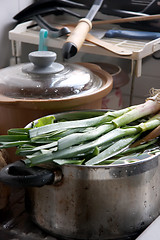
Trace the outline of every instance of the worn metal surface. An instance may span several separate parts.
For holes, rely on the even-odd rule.
[[[25,194],[23,189],[19,189],[14,188],[12,191],[10,198],[8,207],[2,211],[0,211],[0,239],[3,240],[55,240],[60,240],[57,238],[55,238],[42,230],[36,225],[32,222],[28,213],[26,212],[25,207],[25,203],[24,199]],[[123,240],[135,240],[135,238],[128,237],[125,239],[120,239]]]
[[[11,189],[11,193],[9,201],[7,208],[0,212],[0,239],[3,240],[42,240],[40,239],[47,240],[57,240],[57,239],[49,235],[43,231],[32,222],[29,215],[28,214],[25,209],[24,196],[24,190],[23,189],[19,189],[13,188],[15,189]]]
[[[124,238],[128,236],[132,236],[145,229],[160,213],[160,193],[159,188],[160,176],[159,174],[160,166],[158,158],[153,158],[148,161],[140,162],[131,165],[106,167],[95,167],[87,168],[84,166],[63,166],[62,170],[64,177],[60,185],[47,185],[41,188],[34,188],[28,189],[27,200],[27,208],[33,219],[37,224],[56,236],[60,236],[64,239],[72,238],[73,239],[87,239],[94,240],[101,239],[106,240]]]

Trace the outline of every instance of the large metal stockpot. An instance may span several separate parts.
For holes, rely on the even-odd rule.
[[[34,222],[43,229],[53,235],[62,239],[93,240],[126,239],[137,235],[145,228],[159,215],[160,211],[160,156],[150,155],[145,155],[144,159],[128,164],[90,166],[70,165],[55,166],[51,169],[45,169],[37,167],[27,168],[22,161],[18,161],[2,169],[0,173],[0,181],[17,186],[22,185],[26,187],[26,207]],[[76,118],[81,116],[82,110],[69,113],[63,113],[55,114],[56,119],[66,118],[67,119],[73,119],[74,113]],[[86,111],[87,116],[96,116],[104,113],[101,111]]]

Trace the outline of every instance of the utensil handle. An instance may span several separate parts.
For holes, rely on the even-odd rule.
[[[107,50],[121,56],[128,56],[132,55],[133,52],[130,50],[124,48],[120,46],[115,45],[106,41],[99,39],[95,37],[89,33],[88,32],[86,39],[86,41],[90,42],[98,46],[102,47]]]
[[[71,33],[64,44],[63,49],[63,57],[68,59],[69,58],[74,56],[79,50],[83,44],[83,43],[85,40],[86,36],[91,29],[92,27],[92,23],[87,18],[83,18],[82,20],[81,18],[78,24]]]
[[[132,39],[138,39],[143,40],[141,39],[148,40],[152,40],[158,38],[160,38],[160,33],[158,32],[139,31],[129,30],[117,30],[109,29],[111,30],[107,30],[105,34],[105,37],[110,38],[115,38],[119,37],[117,38]]]
[[[122,18],[114,19],[104,20],[96,21],[92,21],[92,25],[94,26],[99,25],[113,24],[120,23],[125,23],[137,21],[149,21],[156,20],[160,19],[160,14],[154,14],[156,15],[140,16],[130,17]]]
[[[12,186],[21,187],[41,187],[47,184],[49,184],[56,183],[62,179],[62,174],[58,174],[58,171],[55,170],[55,172],[50,170],[38,167],[27,167],[23,161],[18,161],[11,164],[9,164],[0,170],[0,181],[4,183],[8,184]],[[59,177],[56,176],[59,175]]]

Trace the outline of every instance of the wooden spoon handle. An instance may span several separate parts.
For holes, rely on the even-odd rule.
[[[120,18],[111,19],[96,21],[92,21],[92,26],[101,25],[111,24],[120,23],[132,22],[141,21],[150,21],[160,19],[160,14],[155,14],[155,15],[139,16],[132,17]],[[68,25],[72,26],[76,26],[76,24],[75,23],[71,23]]]
[[[132,55],[133,52],[130,50],[128,50],[122,47],[117,46],[111,43],[106,42],[108,41],[104,41],[100,39],[99,39],[88,33],[86,37],[86,41],[90,42],[98,46],[102,47],[107,50],[121,56],[128,56]]]
[[[160,14],[157,14],[153,15],[143,16],[139,16],[124,18],[112,19],[108,20],[96,21],[92,21],[92,24],[93,26],[107,24],[123,23],[124,23],[140,21],[148,21],[160,19]]]

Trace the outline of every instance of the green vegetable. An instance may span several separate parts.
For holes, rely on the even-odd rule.
[[[85,165],[89,166],[90,165],[95,165],[100,163],[109,158],[111,158],[126,149],[126,147],[130,144],[135,140],[136,140],[139,135],[133,135],[135,136],[127,137],[123,138],[117,141],[105,150],[100,153],[96,156],[85,163]]]
[[[38,120],[37,123],[33,123],[33,127],[36,128],[34,127],[39,127],[54,123],[55,117],[53,116],[49,116],[47,117],[43,117]]]
[[[58,149],[61,150],[62,150],[71,146],[79,144],[83,142],[85,142],[96,138],[110,131],[114,128],[114,125],[112,123],[108,123],[108,124],[98,126],[93,129],[86,131],[82,133],[77,133],[71,134],[59,139],[58,142]]]
[[[29,128],[10,129],[7,136],[0,136],[0,148],[17,147],[16,153],[24,157],[27,166],[33,166],[41,164],[53,163],[61,165],[66,164],[74,164],[90,166],[100,164],[115,164],[130,163],[135,161],[134,154],[143,154],[146,148],[154,148],[155,141],[158,144],[158,138],[148,143],[132,149],[128,148],[134,141],[144,136],[144,134],[150,131],[160,125],[160,103],[158,102],[159,94],[148,100],[143,104],[138,105],[115,111],[103,112],[99,115],[89,117],[87,113],[75,115],[68,112],[68,121],[65,118],[57,120],[53,115],[41,118]],[[141,158],[137,158],[138,161]]]
[[[126,108],[122,110],[118,110],[114,113],[109,111],[110,112],[105,113],[101,116],[85,119],[74,121],[70,121],[54,123],[49,125],[42,126],[38,128],[34,128],[29,131],[30,137],[31,138],[44,134],[51,132],[56,131],[60,129],[63,130],[75,128],[80,128],[96,126],[106,122],[110,121],[114,118],[120,116],[125,113],[131,110],[133,108]]]
[[[110,139],[113,141],[114,139],[121,138],[127,135],[131,137],[124,138],[120,140],[115,143],[110,147],[109,147],[97,156],[92,159],[91,159],[84,164],[88,165],[92,165],[97,164],[103,161],[108,158],[110,158],[116,154],[120,151],[125,147],[127,146],[137,139],[138,136],[143,132],[154,128],[160,125],[160,112],[153,117],[144,123],[140,123],[140,124],[134,127],[124,129],[118,128],[108,133]],[[111,134],[112,132],[112,136],[110,136]]]

